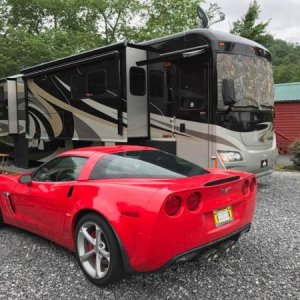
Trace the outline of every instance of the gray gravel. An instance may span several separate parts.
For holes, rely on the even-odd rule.
[[[105,288],[98,288],[85,279],[77,264],[75,257],[72,253],[54,244],[36,236],[12,227],[6,227],[0,230],[0,299],[142,299],[274,299],[300,299],[300,227],[299,223],[300,209],[300,173],[276,172],[271,176],[260,180],[256,214],[251,231],[241,239],[237,247],[229,255],[225,255],[215,262],[193,262],[177,264],[161,273],[155,273],[141,274],[128,277],[113,285]]]

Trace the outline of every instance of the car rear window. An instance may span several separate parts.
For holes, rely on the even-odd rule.
[[[156,150],[145,150],[143,151],[132,151],[116,153],[104,156],[97,162],[90,176],[91,180],[109,178],[181,178],[201,175],[209,173],[208,171],[190,162],[168,153]]]

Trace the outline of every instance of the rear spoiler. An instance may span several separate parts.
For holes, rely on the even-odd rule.
[[[207,182],[209,183],[204,184],[204,186],[213,186],[222,184],[238,180],[240,179],[240,176],[232,176],[234,177],[224,178],[226,179],[221,179],[213,181]]]

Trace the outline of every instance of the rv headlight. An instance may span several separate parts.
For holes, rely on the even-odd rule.
[[[232,162],[241,161],[243,160],[242,156],[239,152],[231,151],[219,151],[219,155],[222,162]]]

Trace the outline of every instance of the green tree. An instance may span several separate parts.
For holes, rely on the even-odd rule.
[[[1,15],[0,19],[2,24],[2,32],[3,32],[10,27],[16,28],[14,29],[21,28],[31,34],[39,34],[48,29],[57,29],[83,31],[87,29],[91,29],[89,25],[91,20],[90,15],[87,11],[85,1],[81,0],[28,0],[24,1],[16,0],[0,0],[0,9]],[[95,24],[92,24],[95,31],[96,27]]]
[[[0,75],[2,77],[18,73],[22,68],[87,50],[122,40],[137,41],[154,38],[197,27],[197,17],[196,10],[199,0],[100,0],[0,0],[0,56],[1,60]],[[210,13],[216,10],[219,6],[214,6]]]
[[[146,0],[141,14],[139,17],[140,21],[138,25],[127,28],[127,37],[131,40],[147,40],[183,31],[197,27],[197,7],[201,1],[197,0],[167,0],[163,1],[159,0]]]
[[[89,32],[75,32],[50,29],[38,35],[33,35],[21,29],[11,28],[7,30],[5,37],[0,37],[0,58],[1,62],[0,71],[0,78],[19,73],[22,68],[73,54],[104,45],[104,41],[97,33]]]
[[[20,72],[22,68],[47,61],[101,46],[105,44],[104,39],[98,31],[96,21],[83,0],[29,0],[25,1],[15,0],[0,0],[0,55],[1,59],[0,76],[2,77]]]
[[[255,41],[263,45],[270,50],[272,56],[274,76],[274,83],[296,82],[300,81],[300,47],[298,44],[288,43],[285,41],[273,38],[271,34],[267,32],[267,27],[270,21],[263,23],[262,22],[258,23],[260,7],[256,1],[255,1],[250,4],[247,12],[241,19],[234,22],[231,32],[232,33],[236,34]]]
[[[272,55],[273,66],[274,74],[274,79],[275,83],[298,82],[300,81],[300,47],[298,44],[288,43],[285,41],[278,39],[271,39],[266,46],[270,51]]]
[[[257,42],[264,45],[273,37],[267,31],[267,27],[270,21],[264,23],[262,22],[256,23],[259,18],[260,11],[260,7],[256,0],[252,1],[250,4],[248,10],[244,16],[239,20],[235,21],[232,28],[231,33],[236,34],[249,39]]]
[[[95,0],[89,0],[85,1],[86,9],[89,14],[92,18],[91,19],[96,25],[99,34],[101,34],[105,40],[107,44],[113,43],[126,38],[126,34],[134,21],[138,21],[142,17],[145,6],[142,1],[138,0],[101,0],[103,1]]]

